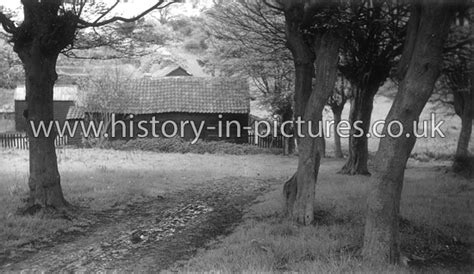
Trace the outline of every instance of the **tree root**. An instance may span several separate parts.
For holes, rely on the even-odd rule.
[[[31,216],[35,215],[46,218],[55,219],[64,219],[72,221],[75,217],[75,212],[77,208],[69,203],[70,202],[65,201],[64,206],[60,207],[46,206],[42,206],[38,204],[29,202],[23,207],[21,207],[17,210],[17,214],[23,216]]]
[[[337,174],[348,175],[352,175],[350,176],[357,175],[371,176],[371,174],[368,170],[364,169],[360,170],[361,169],[357,169],[351,166],[346,165],[342,167],[341,170],[337,172]]]
[[[286,215],[288,216],[292,216],[293,207],[296,200],[297,190],[297,185],[296,172],[289,180],[285,182],[283,189],[283,194],[285,199],[285,203]]]

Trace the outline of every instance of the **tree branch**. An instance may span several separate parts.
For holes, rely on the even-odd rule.
[[[474,37],[470,37],[468,38],[463,40],[456,43],[456,44],[448,46],[445,47],[443,51],[445,53],[453,51],[464,47],[465,46],[472,44],[474,41]]]
[[[118,0],[113,4],[113,5],[100,16],[92,23],[94,24],[98,23],[102,18],[108,14],[118,5],[120,1]]]
[[[17,28],[12,20],[6,16],[3,12],[0,12],[0,22],[2,25],[4,29],[7,33],[14,34],[17,29]]]
[[[127,18],[119,16],[115,16],[111,18],[106,20],[100,21],[100,19],[107,15],[116,5],[118,1],[116,3],[97,19],[93,22],[88,22],[84,20],[80,19],[78,19],[78,28],[96,27],[100,27],[111,23],[119,21],[124,22],[133,22],[143,17],[154,10],[158,9],[162,9],[167,7],[174,3],[178,2],[178,0],[174,0],[163,5],[162,4],[166,1],[162,0],[159,0],[156,4],[151,7],[135,17]]]

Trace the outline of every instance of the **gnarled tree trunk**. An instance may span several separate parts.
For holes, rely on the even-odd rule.
[[[333,89],[335,84],[338,55],[341,40],[334,33],[328,33],[321,35],[315,46],[316,58],[315,64],[316,72],[316,85],[308,100],[304,111],[302,129],[303,136],[300,137],[298,151],[299,157],[297,173],[285,185],[284,189],[286,200],[287,211],[292,219],[302,224],[308,225],[312,223],[314,219],[314,209],[315,189],[322,153],[321,149],[324,136],[313,138],[309,136],[309,132],[315,133],[319,132],[319,124],[322,120],[322,114],[325,104]],[[300,108],[298,113],[302,113]],[[307,122],[311,121],[311,125]]]
[[[400,245],[399,224],[400,200],[406,163],[416,141],[413,135],[413,121],[417,120],[432,92],[435,82],[439,76],[442,57],[443,45],[449,29],[449,25],[453,14],[448,1],[424,1],[413,5],[406,42],[400,67],[402,81],[392,107],[386,119],[386,125],[395,119],[403,124],[403,135],[397,138],[388,136],[381,139],[379,149],[376,156],[376,164],[375,173],[371,180],[368,200],[363,250],[362,255],[365,260],[377,264],[398,263],[400,259]],[[387,134],[387,129],[385,125],[383,133]]]
[[[37,128],[40,123],[45,123],[46,129],[53,118],[53,87],[57,77],[55,69],[58,56],[61,50],[73,42],[78,18],[71,14],[59,15],[59,8],[63,1],[56,0],[47,0],[43,1],[25,0],[21,2],[24,7],[24,21],[13,34],[14,51],[18,54],[25,68],[26,83],[27,119],[28,124],[30,169],[29,184],[30,192],[29,207],[36,209],[48,207],[58,209],[64,208],[67,204],[61,188],[54,142],[56,135],[54,128],[49,135],[41,131],[38,136],[33,136],[32,123]]]

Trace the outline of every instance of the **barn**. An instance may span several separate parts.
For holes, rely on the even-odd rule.
[[[61,126],[64,124],[68,111],[71,106],[74,106],[77,100],[78,92],[78,87],[74,84],[59,82],[54,86],[53,105],[54,111],[53,116],[55,121],[58,121]],[[24,114],[27,108],[27,103],[25,99],[26,95],[26,90],[24,85],[18,85],[15,91],[14,98],[15,120],[15,126],[17,132],[26,132],[27,128],[27,122]]]
[[[247,81],[242,79],[209,77],[198,77],[182,76],[180,77],[165,77],[155,78],[147,77],[133,81],[130,85],[128,100],[124,102],[110,102],[108,112],[115,114],[114,125],[111,125],[108,133],[109,139],[115,140],[120,139],[129,139],[145,137],[168,137],[172,135],[181,137],[187,140],[195,140],[197,130],[202,126],[199,136],[200,140],[224,140],[239,143],[247,142],[248,135],[247,130],[250,107],[249,87]],[[78,112],[78,107],[71,107],[67,117],[70,121],[82,119],[83,115]],[[84,106],[83,111],[90,114],[94,114],[94,110],[89,110]],[[220,127],[222,135],[218,133]]]

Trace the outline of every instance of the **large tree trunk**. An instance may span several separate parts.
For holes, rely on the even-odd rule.
[[[62,49],[73,43],[78,18],[71,14],[60,16],[59,11],[62,1],[58,0],[37,1],[33,0],[23,0],[24,12],[24,20],[13,36],[14,50],[20,58],[25,68],[28,132],[30,145],[29,152],[30,171],[29,182],[30,193],[29,202],[30,208],[36,209],[49,207],[57,209],[64,208],[67,204],[63,196],[58,169],[54,143],[56,133],[53,129],[50,135],[40,131],[39,136],[33,136],[31,122],[37,127],[41,121],[47,127],[53,119],[53,87],[57,77],[55,69],[58,56]]]
[[[31,55],[30,59],[23,58],[26,77],[27,103],[28,115],[28,123],[30,170],[29,184],[30,192],[30,205],[45,207],[61,208],[66,205],[61,188],[54,142],[56,134],[54,130],[47,136],[42,131],[38,136],[34,136],[31,127],[31,122],[38,128],[39,123],[45,123],[46,126],[53,121],[53,87],[57,76],[55,70],[56,60],[57,56],[43,56],[39,53]]]
[[[292,219],[301,224],[308,225],[312,223],[314,219],[314,209],[315,189],[322,153],[321,149],[324,136],[314,138],[307,135],[310,131],[314,133],[319,132],[319,124],[322,120],[322,114],[325,104],[333,89],[335,82],[340,40],[332,32],[322,35],[315,48],[316,56],[315,66],[316,68],[316,83],[314,91],[311,94],[304,110],[302,129],[303,136],[300,137],[298,151],[299,157],[297,173],[291,180],[286,183],[284,188],[286,199],[287,211]],[[313,122],[310,129],[308,121]]]
[[[362,175],[370,175],[368,168],[368,140],[367,133],[369,133],[374,97],[379,87],[378,83],[373,85],[369,85],[366,87],[356,88],[356,89],[351,99],[351,105],[349,118],[351,126],[349,141],[349,156],[347,161],[339,173],[353,175],[359,174]],[[362,130],[363,134],[353,126],[357,122],[356,126]]]
[[[314,73],[314,64],[315,56],[313,51],[309,45],[308,45],[303,33],[300,31],[301,24],[298,19],[302,16],[289,12],[285,12],[286,24],[286,34],[287,46],[290,50],[292,54],[295,68],[295,92],[294,96],[295,104],[294,113],[295,119],[298,117],[303,117],[306,105],[312,91],[312,80]],[[285,197],[286,209],[287,215],[291,218],[293,215],[293,206],[297,199],[297,195],[301,192],[302,188],[298,190],[298,185],[296,179],[296,174],[284,184],[283,193]],[[296,132],[294,132],[294,136],[296,136],[298,154],[301,155],[300,139]]]
[[[334,129],[333,127],[334,133],[334,145],[335,157],[338,158],[344,158],[343,151],[342,153],[341,138],[339,134],[338,135],[337,125],[341,122],[342,118],[342,113],[344,105],[344,104],[339,105],[341,106],[333,107],[331,108],[333,113],[334,119]]]
[[[432,92],[434,84],[439,75],[443,45],[448,32],[452,16],[452,12],[447,1],[435,2],[425,1],[420,4],[414,4],[410,18],[408,38],[406,42],[402,59],[406,63],[401,63],[402,81],[392,107],[386,119],[386,125],[392,121],[396,120],[402,123],[404,130],[401,137],[387,137],[381,139],[379,149],[376,156],[376,164],[375,173],[371,180],[367,208],[364,241],[362,252],[363,258],[368,261],[377,264],[398,263],[400,259],[400,252],[399,219],[401,194],[406,163],[416,141],[413,135],[413,121],[417,121],[421,112]],[[387,129],[385,125],[383,133],[387,134]]]

